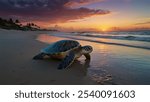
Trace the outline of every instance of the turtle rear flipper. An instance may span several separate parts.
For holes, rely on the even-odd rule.
[[[45,53],[41,53],[33,57],[34,60],[40,60],[45,59],[43,58],[47,55]]]
[[[66,56],[59,65],[58,68],[59,69],[63,69],[67,68],[74,62],[75,58],[75,54],[72,52],[70,53],[68,53],[70,54]]]

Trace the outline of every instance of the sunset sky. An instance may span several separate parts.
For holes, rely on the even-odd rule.
[[[126,29],[124,30],[133,29],[150,29],[150,0],[0,0],[0,17],[5,18],[13,18],[18,19],[25,23],[28,22],[33,22],[44,28],[50,28],[52,27],[57,28],[63,30],[95,30],[102,31],[115,30]]]

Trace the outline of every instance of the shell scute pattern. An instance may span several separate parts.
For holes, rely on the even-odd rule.
[[[63,52],[65,52],[69,50],[76,48],[74,47],[79,47],[80,46],[79,42],[70,40],[63,40],[59,41],[55,43],[51,44],[46,48],[41,51],[42,52],[49,54],[59,54]]]

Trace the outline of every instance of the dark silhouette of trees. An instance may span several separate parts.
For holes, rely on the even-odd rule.
[[[26,24],[26,25],[21,24],[19,20],[18,19],[14,20],[11,18],[7,20],[0,17],[0,28],[5,29],[12,30],[10,29],[15,30],[21,30],[25,31],[32,30],[30,31],[43,30],[48,30],[46,29],[42,29],[37,25],[33,23],[31,23],[31,22]],[[55,30],[51,30],[49,31],[53,31]]]
[[[2,19],[0,16],[0,28],[4,29],[8,29],[21,30],[39,30],[37,29],[36,29],[32,26],[36,26],[35,25],[34,23],[27,23],[27,25],[23,26],[18,19],[14,20],[11,18],[7,20],[6,19]]]

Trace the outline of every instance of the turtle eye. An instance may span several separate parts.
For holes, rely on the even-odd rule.
[[[90,49],[88,50],[92,50],[92,47],[91,46],[87,47]]]

